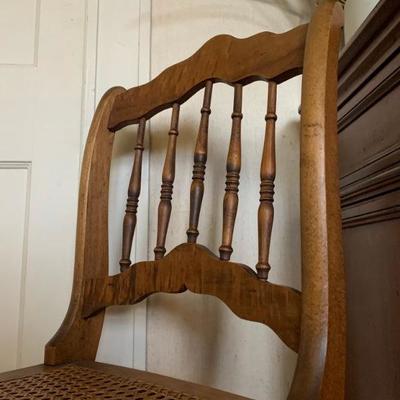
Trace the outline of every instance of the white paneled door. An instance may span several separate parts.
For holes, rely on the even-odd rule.
[[[150,0],[0,0],[0,269],[0,372],[42,362],[44,345],[61,323],[68,305],[73,273],[77,196],[81,156],[88,128],[95,106],[106,88],[113,85],[131,86],[148,77],[148,61]],[[131,309],[108,313],[99,357],[104,361],[111,361],[130,366],[144,367],[145,309],[141,308],[135,315]],[[110,199],[111,270],[115,270],[120,244],[123,205],[131,160],[131,144],[133,140],[129,131],[118,136],[116,146],[116,159],[113,164],[112,181],[113,193]],[[146,237],[147,226],[141,225],[142,241],[135,244],[137,255],[145,256],[147,247]],[[146,220],[147,208],[142,208],[142,219]],[[144,197],[142,204],[148,203]]]

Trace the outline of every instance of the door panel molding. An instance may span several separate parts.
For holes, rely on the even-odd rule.
[[[32,4],[31,13],[31,29],[26,31],[22,39],[16,41],[15,36],[9,26],[2,24],[6,33],[3,33],[0,24],[0,34],[2,39],[6,42],[12,36],[13,44],[1,43],[3,41],[0,38],[0,46],[2,49],[2,53],[0,57],[0,67],[37,67],[38,61],[39,42],[40,18],[41,0],[31,0]],[[20,31],[18,37],[21,37],[22,25],[28,25],[26,12],[30,9],[24,4],[20,4],[14,0],[9,1],[9,6],[16,8],[10,10],[10,15],[4,13],[3,18],[13,22],[13,29]],[[4,12],[3,8],[7,8],[7,3],[2,5],[2,12]],[[19,12],[18,8],[23,8],[22,12]],[[12,54],[7,54],[9,50]],[[22,47],[29,46],[26,48]]]
[[[85,31],[83,79],[81,114],[81,161],[87,135],[96,106],[106,87],[119,85],[134,86],[148,81],[150,76],[151,1],[152,0],[120,0],[113,4],[112,16],[109,15],[109,3],[105,0],[85,0]],[[99,360],[106,362],[121,362],[125,365],[144,370],[146,366],[147,307],[145,302],[139,305],[125,310],[106,313],[105,327],[98,354]],[[143,155],[142,176],[143,184],[138,215],[138,225],[132,248],[132,261],[147,260],[149,250],[148,241],[148,200],[149,162],[148,151],[150,142],[149,134],[146,134],[145,151]],[[132,156],[118,161],[114,167],[123,180],[126,171],[131,169]],[[124,347],[124,354],[120,354],[123,348],[115,342],[126,343],[127,335],[131,335],[130,340],[131,345]],[[125,188],[120,194],[118,185],[116,195],[126,201]],[[117,29],[112,26],[115,20],[119,20]],[[118,37],[119,45],[125,48],[118,48],[115,37]],[[122,234],[122,224],[116,234]],[[112,206],[115,193],[110,201],[110,209]],[[110,249],[111,261],[114,249]],[[111,222],[110,229],[110,237],[113,229]],[[119,67],[114,64],[117,58]],[[129,333],[121,331],[127,329]],[[111,246],[115,245],[111,240]]]
[[[32,163],[29,161],[4,161],[0,160],[0,170],[25,170],[25,184],[23,190],[26,192],[21,194],[24,198],[23,223],[21,235],[22,237],[20,251],[20,265],[19,282],[7,282],[9,284],[19,288],[19,304],[15,306],[18,310],[16,318],[17,325],[15,327],[17,331],[16,340],[16,349],[15,368],[20,368],[22,365],[22,351],[23,329],[25,302],[25,284],[27,268],[29,221],[31,178]],[[3,263],[3,267],[7,268],[8,263]],[[0,371],[4,366],[0,364]],[[9,323],[3,326],[5,326],[9,327]],[[7,315],[4,317],[8,318],[10,316]]]

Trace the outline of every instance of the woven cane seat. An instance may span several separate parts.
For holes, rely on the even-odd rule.
[[[60,367],[53,367],[39,366],[0,375],[0,400],[41,400],[60,399],[67,400],[78,399],[82,400],[103,399],[113,399],[117,400],[130,399],[142,400],[146,399],[169,400],[227,399],[238,400],[245,398],[211,388],[150,373],[98,363],[91,362],[87,363],[68,364]]]

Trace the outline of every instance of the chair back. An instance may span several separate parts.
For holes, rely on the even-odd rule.
[[[168,68],[147,84],[126,90],[119,87],[110,89],[103,97],[94,116],[86,146],[82,170],[79,203],[74,284],[70,307],[62,326],[46,347],[46,363],[53,365],[69,361],[95,358],[106,306],[134,304],[155,293],[179,293],[185,291],[216,296],[241,318],[266,324],[279,336],[284,343],[299,354],[297,367],[289,399],[344,399],[345,331],[344,288],[339,195],[336,118],[337,63],[342,21],[342,8],[336,1],[328,0],[318,7],[310,23],[281,34],[263,32],[246,39],[239,39],[226,35],[217,36],[207,42],[191,57]],[[300,175],[301,197],[302,291],[268,282],[270,268],[269,255],[274,215],[275,142],[276,101],[280,83],[302,73]],[[242,87],[258,80],[267,81],[264,143],[260,165],[260,194],[258,210],[258,260],[254,270],[245,265],[230,261],[235,223],[238,207],[241,164]],[[218,81],[233,87],[231,141],[227,150],[225,194],[223,201],[223,222],[218,256],[198,243],[200,214],[205,186],[205,173],[208,150],[208,129],[212,103],[213,86]],[[131,263],[130,256],[137,220],[137,211],[141,188],[141,173],[147,121],[164,109],[171,109],[171,119],[162,177],[154,260]],[[167,252],[166,241],[173,202],[173,189],[181,104],[201,89],[203,94],[198,133],[193,156],[194,163],[190,191],[190,210],[186,229],[187,241]],[[130,124],[138,124],[137,138],[122,233],[121,273],[108,276],[108,186],[113,139],[118,130]]]

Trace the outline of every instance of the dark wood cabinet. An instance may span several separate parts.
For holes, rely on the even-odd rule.
[[[380,2],[341,54],[340,66],[338,111],[341,189],[345,260],[347,285],[348,337],[347,387],[347,400],[400,400],[400,50],[400,0],[388,0]]]

